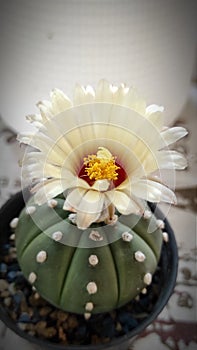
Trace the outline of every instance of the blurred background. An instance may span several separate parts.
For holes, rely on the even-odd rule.
[[[183,107],[187,97],[189,85],[194,68],[196,38],[197,0],[121,0],[16,0],[0,0],[0,112],[5,120],[17,130],[26,130],[30,126],[25,121],[25,115],[35,112],[35,104],[41,99],[47,98],[51,89],[58,87],[71,97],[75,83],[96,85],[99,80],[103,78],[118,84],[122,82],[136,86],[149,103],[156,103],[165,106],[166,124],[172,123]]]
[[[10,196],[21,189],[19,162],[20,150],[15,138],[18,132],[30,130],[31,126],[25,120],[25,115],[37,113],[36,104],[40,99],[48,99],[50,90],[56,87],[61,88],[71,99],[75,83],[96,85],[100,79],[105,78],[115,84],[125,83],[136,87],[149,103],[162,104],[165,108],[166,125],[180,125],[186,127],[189,132],[188,136],[176,144],[175,148],[186,155],[189,168],[176,174],[176,193],[179,205],[171,207],[168,218],[175,232],[179,251],[179,269],[176,288],[168,304],[155,322],[142,334],[130,344],[127,350],[145,350],[148,345],[158,350],[195,350],[197,345],[197,273],[196,269],[197,255],[197,219],[197,74],[196,50],[197,46],[197,0],[191,0],[34,0],[0,0],[0,165],[0,206],[4,204]],[[20,350],[29,350],[38,349],[17,336],[0,321],[0,350],[14,350],[17,345]],[[165,212],[165,205],[161,205],[161,209]]]

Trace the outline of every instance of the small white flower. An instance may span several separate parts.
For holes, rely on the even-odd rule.
[[[143,214],[145,210],[144,200],[157,203],[161,201],[176,203],[176,198],[172,190],[162,183],[162,179],[152,175],[161,169],[183,169],[186,165],[186,160],[180,153],[167,149],[167,146],[186,135],[187,131],[183,127],[163,128],[163,108],[156,105],[146,106],[145,102],[138,94],[134,88],[130,88],[122,84],[118,87],[110,84],[102,79],[95,90],[91,87],[76,86],[73,103],[60,90],[56,89],[51,93],[51,102],[45,101],[38,103],[40,114],[28,116],[28,120],[38,128],[37,133],[20,135],[18,140],[37,149],[24,154],[22,176],[36,182],[31,191],[35,194],[35,203],[41,205],[63,192],[66,197],[63,209],[76,213],[76,223],[79,228],[85,229],[95,222],[104,221],[108,223],[113,222],[115,208],[123,215],[132,213]]]

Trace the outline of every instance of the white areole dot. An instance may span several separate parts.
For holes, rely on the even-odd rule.
[[[60,241],[62,239],[63,235],[64,234],[60,231],[57,231],[52,234],[52,239],[56,241]]]
[[[145,210],[143,215],[145,219],[150,219],[152,214],[151,211],[147,210]]]
[[[26,212],[27,215],[31,215],[36,211],[36,207],[34,206],[30,206],[28,207],[27,207],[25,212]]]
[[[58,204],[57,200],[53,199],[50,200],[49,199],[47,203],[50,208],[55,208]]]
[[[156,221],[156,223],[158,228],[163,229],[164,229],[165,225],[164,221],[159,219]]]
[[[85,310],[89,312],[91,312],[93,310],[94,306],[92,302],[87,302],[85,306]]]
[[[90,239],[94,241],[102,241],[103,240],[103,236],[97,231],[96,230],[92,230],[89,236]]]
[[[135,252],[134,257],[135,255],[135,259],[139,262],[143,262],[146,258],[145,254],[140,251],[136,251],[138,252]]]
[[[89,294],[93,294],[97,293],[97,286],[95,282],[90,282],[86,285],[88,286],[86,287]]]
[[[99,260],[97,256],[95,255],[90,255],[89,257],[89,261],[90,265],[95,266],[98,264]]]
[[[144,277],[144,282],[146,285],[150,285],[152,281],[152,274],[150,273],[146,273]]]
[[[39,252],[38,253],[36,257],[36,261],[39,263],[42,263],[46,261],[47,257],[47,255],[46,251],[43,250]]]
[[[13,218],[10,223],[10,227],[14,229],[17,227],[19,220],[19,218],[15,217],[17,218]]]
[[[128,232],[124,232],[122,235],[122,239],[126,242],[130,242],[133,238],[133,235],[132,234]]]
[[[33,272],[31,272],[28,277],[28,281],[32,284],[36,281],[37,277],[37,275]]]
[[[169,236],[167,232],[163,232],[163,238],[164,242],[167,242],[165,243],[169,242]]]

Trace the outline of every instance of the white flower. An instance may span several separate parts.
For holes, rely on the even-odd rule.
[[[180,153],[167,149],[167,146],[186,135],[187,131],[183,127],[163,128],[163,108],[156,105],[146,106],[145,102],[138,94],[135,89],[122,85],[118,87],[110,85],[106,80],[100,81],[96,90],[89,86],[85,88],[78,85],[75,90],[73,103],[59,90],[55,89],[51,94],[51,102],[45,101],[38,104],[40,114],[28,116],[27,119],[37,127],[38,131],[34,134],[19,135],[20,142],[32,146],[35,150],[26,153],[23,162],[23,177],[31,179],[34,184],[32,191],[35,195],[35,201],[40,205],[62,193],[66,194],[64,209],[76,212],[76,223],[79,228],[84,229],[97,221],[114,222],[115,207],[121,214],[144,213],[144,200],[155,202],[165,201],[171,203],[175,203],[176,199],[173,191],[163,184],[158,175],[159,169],[184,169],[186,165],[186,160]]]

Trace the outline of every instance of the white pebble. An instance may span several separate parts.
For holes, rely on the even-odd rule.
[[[88,286],[86,287],[89,294],[93,294],[97,293],[97,286],[95,282],[90,282],[86,285]]]
[[[167,232],[163,232],[163,239],[166,243],[169,242],[169,236]]]
[[[133,235],[132,234],[128,232],[124,232],[122,235],[122,239],[126,242],[130,242],[133,238]]]
[[[55,208],[58,204],[57,200],[53,199],[50,200],[49,199],[47,203],[50,208]]]
[[[146,258],[145,254],[140,251],[139,251],[135,252],[134,256],[135,254],[135,259],[139,262],[143,262]]]
[[[31,272],[28,277],[29,282],[32,284],[36,281],[37,277],[37,275],[33,272]]]
[[[26,213],[27,215],[31,215],[36,211],[36,207],[34,206],[30,206],[26,208]]]
[[[84,317],[86,320],[90,319],[91,315],[91,313],[84,313]]]
[[[46,261],[47,257],[47,255],[46,251],[43,250],[39,252],[36,257],[36,261],[39,263],[44,263],[42,262]]]
[[[144,277],[144,282],[146,285],[150,285],[152,281],[152,274],[150,273],[146,273]]]
[[[89,236],[90,239],[94,241],[102,241],[103,240],[103,236],[97,231],[96,230],[92,230]]]
[[[98,264],[99,260],[97,256],[95,255],[90,255],[89,257],[89,261],[90,265],[95,266]]]
[[[150,219],[152,214],[151,211],[147,210],[145,210],[143,215],[145,219]]]
[[[64,234],[60,231],[57,231],[52,234],[52,239],[56,241],[60,241],[62,239],[63,235]]]
[[[14,217],[10,223],[10,227],[14,229],[17,227],[19,220],[20,219],[16,217],[15,219]]]
[[[92,302],[87,302],[85,308],[85,310],[89,312],[93,310],[94,306]]]
[[[163,220],[158,219],[156,222],[158,228],[163,229],[164,229],[165,225]]]

